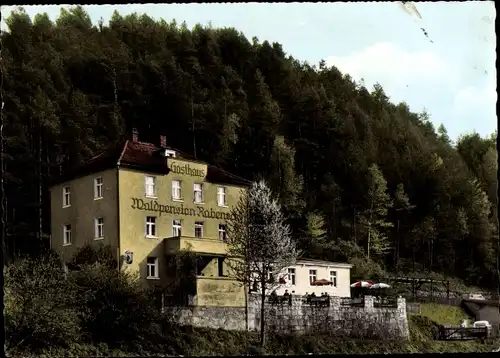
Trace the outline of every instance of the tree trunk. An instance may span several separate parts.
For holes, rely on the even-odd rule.
[[[370,247],[371,231],[371,223],[370,221],[368,227],[368,231],[367,248],[367,256],[369,259],[370,255]]]
[[[353,207],[353,214],[352,229],[354,238],[354,242],[357,244],[356,226],[356,209],[357,208]]]
[[[4,122],[4,116],[0,116],[1,117],[0,121],[0,193],[1,201],[0,206],[1,223],[0,227],[1,232],[3,253],[4,264],[8,262],[7,237],[6,227],[7,223],[7,200],[5,196],[4,178],[5,176],[4,153],[4,140],[3,136]],[[3,110],[4,104],[2,100],[1,106]]]
[[[371,201],[370,208],[370,213],[369,220],[368,233],[367,252],[367,256],[369,259],[370,255],[370,246],[371,232],[371,228],[373,216],[374,200],[374,193],[375,191],[374,184],[372,184],[373,188],[372,189]]]
[[[266,273],[264,269],[264,274],[261,276],[263,276],[261,280],[261,312],[260,333],[260,343],[262,348],[264,348],[265,344],[265,294],[266,290],[265,283],[266,276],[265,275]]]
[[[397,222],[397,226],[396,245],[396,272],[399,273],[399,262],[400,244],[400,236],[399,238],[400,232],[400,221],[398,218]]]
[[[413,273],[415,272],[416,264],[415,266],[416,262],[415,263],[416,255],[416,250],[414,246],[412,249],[412,259]]]
[[[248,310],[249,294],[248,289],[249,291],[249,285],[245,284],[244,283],[245,299],[245,325],[247,333],[249,330],[249,324],[248,319],[249,321],[248,314]]]
[[[42,244],[43,232],[43,210],[42,206],[43,202],[42,201],[43,185],[42,176],[43,178],[42,169],[42,130],[41,123],[39,123],[39,141],[38,146],[39,144],[38,153],[38,210],[39,222],[38,235],[39,245]]]
[[[429,243],[429,274],[432,270],[433,262],[433,257],[434,239],[431,239]]]

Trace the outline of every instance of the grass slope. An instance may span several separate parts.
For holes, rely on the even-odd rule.
[[[446,305],[433,303],[423,303],[419,306],[421,307],[421,311],[420,315],[426,317],[435,322],[442,325],[459,325],[463,319],[470,319],[459,307],[455,306]]]

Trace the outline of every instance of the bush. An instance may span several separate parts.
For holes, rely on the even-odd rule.
[[[51,253],[36,260],[29,258],[24,258],[6,267],[4,274],[5,286],[5,311],[6,349],[28,348],[36,351],[42,348],[57,346],[67,347],[73,342],[80,340],[81,336],[79,320],[77,312],[74,308],[75,299],[73,292],[68,286],[65,280],[65,274],[56,255]]]
[[[6,268],[5,277],[6,348],[11,352],[24,351],[39,353],[46,351],[54,352],[61,348],[78,354],[78,349],[93,349],[92,344],[96,345],[103,344],[111,349],[119,347],[137,352],[149,351],[153,352],[166,348],[168,342],[163,338],[161,326],[158,322],[159,313],[154,304],[155,296],[152,291],[142,288],[136,276],[118,270],[113,266],[109,247],[102,247],[96,250],[91,247],[84,247],[75,254],[72,266],[75,270],[66,274],[57,255],[52,253],[38,259],[25,258],[14,263]]]
[[[79,269],[83,265],[89,265],[98,263],[102,265],[111,269],[117,269],[118,267],[117,257],[113,254],[113,250],[109,245],[105,246],[101,244],[99,246],[97,249],[88,244],[78,250],[73,257],[71,261],[70,266],[75,269]]]
[[[161,334],[160,326],[157,322],[160,313],[154,306],[155,297],[152,291],[142,288],[137,276],[111,267],[109,261],[101,262],[95,259],[96,253],[87,247],[83,249],[87,257],[93,258],[92,262],[78,261],[78,270],[71,272],[69,282],[79,300],[78,310],[83,330],[87,333],[88,339],[93,342],[103,342],[108,344],[112,347],[120,347],[124,346],[138,348],[152,339],[153,343]],[[100,257],[109,257],[110,255],[101,250]],[[78,253],[74,256],[80,257],[85,256]]]

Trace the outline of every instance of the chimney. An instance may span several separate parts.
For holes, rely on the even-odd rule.
[[[166,136],[162,135],[160,135],[160,145],[162,148],[166,148]]]
[[[133,128],[132,133],[132,141],[134,142],[138,142],[138,132],[137,128]]]

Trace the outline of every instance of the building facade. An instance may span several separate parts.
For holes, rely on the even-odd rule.
[[[321,296],[321,294],[326,293],[330,296],[347,297],[351,297],[350,284],[350,274],[351,264],[341,263],[303,258],[296,261],[295,265],[286,268],[280,273],[279,280],[279,286],[275,289],[277,295],[282,295],[286,292],[295,295],[315,294],[317,296]]]
[[[159,146],[139,141],[135,130],[132,140],[123,141],[113,148],[95,157],[80,167],[62,177],[51,188],[51,247],[59,253],[64,262],[69,262],[78,248],[86,244],[111,246],[122,269],[138,272],[143,283],[167,291],[175,278],[166,272],[170,258],[181,250],[188,249],[198,257],[197,262],[195,290],[192,304],[207,306],[244,306],[244,290],[240,283],[229,277],[226,261],[226,223],[232,207],[250,183],[248,181],[166,146],[165,137],[161,136]]]

